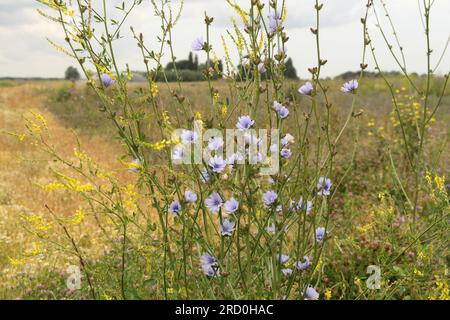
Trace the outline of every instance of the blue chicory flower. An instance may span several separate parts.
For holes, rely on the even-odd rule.
[[[232,236],[233,233],[235,229],[235,223],[232,222],[227,219],[225,219],[222,222],[221,226],[220,224],[220,231],[222,236]]]
[[[104,74],[106,73],[102,74],[101,73],[100,79],[102,83],[105,87],[109,87],[114,84],[114,81],[109,74]]]
[[[179,147],[175,147],[172,154],[172,160],[182,160],[184,158],[185,154],[185,150],[181,147],[177,146]]]
[[[354,79],[344,83],[345,84],[341,87],[341,91],[345,93],[352,93],[356,92],[357,89],[359,85],[357,80],[355,79]]]
[[[219,267],[219,265],[215,257],[214,257],[208,253],[204,253],[200,258],[201,263],[204,274],[209,277],[214,277],[218,276],[220,272]]]
[[[303,271],[307,269],[311,264],[309,257],[305,256],[303,257],[303,261],[298,261],[296,264],[297,269],[301,271]]]
[[[281,119],[284,119],[288,117],[289,113],[289,111],[286,107],[282,106],[278,111],[278,113]]]
[[[306,301],[307,300],[318,300],[319,298],[319,293],[312,287],[308,287],[306,290],[304,296]]]
[[[195,51],[200,51],[204,49],[204,45],[205,45],[204,41],[202,37],[199,37],[195,39],[192,44],[192,50]]]
[[[209,160],[209,165],[214,173],[221,173],[225,168],[227,164],[227,163],[223,158],[216,155]]]
[[[188,190],[186,191],[185,192],[185,201],[188,203],[195,203],[197,200],[197,196],[195,192]]]
[[[310,82],[306,82],[303,86],[300,87],[298,91],[300,94],[305,95],[311,96],[314,89],[312,84]]]
[[[200,178],[203,183],[205,183],[209,182],[210,178],[210,176],[207,169],[205,168],[204,167],[200,173]]]
[[[284,276],[288,276],[292,275],[293,271],[293,270],[289,268],[285,268],[281,270]]]
[[[220,209],[223,203],[223,201],[219,194],[217,192],[213,192],[205,201],[205,204],[208,209],[212,212],[218,212]]]
[[[288,133],[288,134],[285,135],[280,141],[283,146],[286,146],[292,143],[294,143],[295,139],[292,135]]]
[[[239,206],[239,204],[237,200],[233,197],[224,203],[224,208],[226,212],[231,214],[236,212],[238,210]]]
[[[236,125],[237,128],[242,130],[246,130],[251,128],[255,121],[250,118],[252,117],[248,116],[241,116],[240,118],[239,116],[238,122]]]
[[[170,205],[168,211],[175,217],[180,213],[182,208],[181,207],[181,203],[180,205],[179,201],[173,201]]]
[[[332,184],[331,180],[325,177],[320,177],[317,186],[318,192],[318,196],[319,195],[327,196],[330,195],[331,186]]]
[[[269,17],[269,33],[274,33],[279,26],[281,26],[282,19],[281,14],[277,12],[273,12]]]
[[[188,130],[184,130],[181,135],[181,138],[182,144],[191,144],[196,143],[196,142],[198,139],[198,133],[194,131]]]
[[[326,232],[325,228],[323,227],[319,227],[318,229],[317,227],[315,234],[316,232],[316,241],[322,241],[325,236]]]
[[[278,262],[282,265],[283,265],[289,260],[289,256],[287,255],[281,254],[277,254],[276,258]]]
[[[280,153],[283,158],[285,159],[289,159],[292,155],[292,153],[290,149],[284,148],[283,148]]]
[[[277,200],[278,196],[274,191],[268,191],[263,194],[263,201],[266,206],[270,206],[271,205]]]

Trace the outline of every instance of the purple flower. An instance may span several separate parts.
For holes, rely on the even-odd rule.
[[[192,44],[192,50],[195,51],[200,51],[204,49],[204,41],[202,37],[199,37],[195,39]]]
[[[285,268],[281,270],[285,277],[286,276],[290,276],[293,272],[293,270],[289,268]]]
[[[213,137],[209,140],[208,145],[209,150],[213,151],[217,151],[219,149],[223,147],[224,143],[224,141],[222,137]]]
[[[325,177],[320,177],[317,186],[318,192],[318,196],[319,195],[327,196],[330,195],[331,186],[332,184],[331,180]]]
[[[297,204],[296,209],[299,210],[302,208],[303,202],[303,197],[300,197],[300,198]]]
[[[214,173],[221,173],[225,168],[227,163],[226,162],[222,157],[218,157],[217,155],[209,159],[209,165]]]
[[[218,193],[214,192],[205,200],[205,204],[208,209],[212,212],[218,212],[223,203],[222,199]]]
[[[238,152],[236,152],[231,155],[227,161],[228,164],[232,166],[238,162],[242,161],[243,160],[243,156]]]
[[[345,93],[352,93],[356,91],[359,85],[357,80],[355,79],[353,80],[351,80],[345,83],[344,84],[341,88],[341,91]]]
[[[185,201],[188,203],[195,203],[197,200],[197,196],[195,192],[188,190],[186,191],[185,192]]]
[[[182,144],[191,144],[195,143],[198,139],[198,133],[194,131],[188,130],[184,130],[181,135]]]
[[[222,222],[221,226],[220,224],[220,231],[222,236],[232,236],[233,233],[235,229],[235,223],[232,222],[227,219],[225,219]]]
[[[319,293],[312,287],[308,287],[306,290],[304,296],[306,301],[307,300],[318,300],[319,298]]]
[[[219,275],[219,265],[215,257],[214,257],[208,253],[204,253],[200,258],[201,263],[204,274],[209,277],[214,277]]]
[[[251,128],[255,121],[250,118],[252,117],[248,116],[241,116],[240,118],[239,116],[238,122],[236,125],[237,128],[242,130],[246,130]]]
[[[236,212],[238,210],[239,206],[239,204],[237,200],[233,197],[224,203],[224,208],[226,212],[231,214]]]
[[[307,269],[311,264],[309,257],[305,256],[302,258],[305,260],[301,261],[298,261],[296,264],[297,269],[301,271],[303,271]]]
[[[273,12],[269,17],[269,33],[274,33],[279,26],[281,25],[281,22],[282,18],[280,13],[276,12]]]
[[[283,148],[280,153],[283,158],[285,159],[289,159],[292,155],[292,153],[290,149],[284,148]]]
[[[282,265],[283,265],[289,260],[289,256],[288,255],[278,254],[277,254],[276,258],[278,262]]]
[[[114,81],[109,74],[104,74],[106,73],[102,74],[101,73],[100,79],[102,83],[105,87],[108,87],[114,84]]]
[[[274,191],[268,191],[263,194],[263,201],[266,206],[270,206],[271,205],[277,200],[278,196]]]
[[[173,201],[170,205],[168,210],[175,218],[178,215],[181,210],[181,203],[180,205],[179,201]]]
[[[319,227],[318,229],[317,227],[315,234],[316,232],[316,241],[322,241],[326,233],[326,231],[324,227]]]
[[[299,88],[298,92],[303,95],[306,95],[311,96],[312,93],[314,89],[312,84],[310,82],[306,82],[304,85]]]
[[[282,104],[277,101],[274,101],[273,107],[275,111],[276,109],[277,113],[283,106]]]
[[[284,119],[288,117],[289,113],[289,111],[286,107],[282,106],[278,111],[278,113],[281,119]]]

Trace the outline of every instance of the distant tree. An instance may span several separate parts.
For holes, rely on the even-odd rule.
[[[199,66],[199,59],[197,54],[196,53],[194,63],[196,70],[198,70]]]
[[[290,58],[286,61],[285,66],[285,73],[284,73],[286,78],[291,79],[298,79],[296,70],[293,64],[293,62],[291,58]]]
[[[80,75],[78,71],[75,67],[70,66],[70,67],[67,68],[65,72],[65,79],[68,80],[75,81],[80,79]]]

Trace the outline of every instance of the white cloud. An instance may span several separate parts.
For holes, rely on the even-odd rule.
[[[67,66],[74,64],[72,60],[55,51],[44,38],[48,37],[63,44],[63,36],[59,27],[39,16],[34,10],[41,5],[31,0],[0,0],[0,59],[1,63],[0,76],[61,76]],[[361,59],[362,39],[360,19],[365,9],[365,0],[323,0],[325,6],[321,12],[321,40],[323,57],[329,61],[324,70],[324,75],[333,75],[358,68]],[[211,40],[218,54],[222,55],[220,35],[225,34],[225,28],[230,26],[230,17],[234,13],[225,0],[185,0],[184,10],[181,20],[174,30],[173,41],[176,55],[181,59],[188,55],[193,38],[204,33],[203,15],[205,11],[215,19],[211,32]],[[315,24],[314,1],[286,0],[288,11],[286,29],[290,37],[288,44],[288,53],[292,58],[300,76],[308,77],[307,68],[315,64],[315,48],[314,39],[308,28]],[[409,70],[423,73],[426,69],[425,62],[424,36],[421,27],[416,2],[409,0],[387,1],[405,49]],[[436,0],[432,13],[432,47],[434,51],[433,59],[437,60],[449,35],[447,12],[450,12],[450,0]],[[160,32],[160,24],[157,17],[153,15],[149,1],[145,1],[129,18],[136,31],[144,34],[147,44],[153,48],[158,47],[157,36]],[[143,69],[142,58],[136,45],[131,38],[131,33],[127,24],[122,31],[127,39],[118,41],[115,45],[118,51],[119,61],[123,68],[127,62],[134,69]],[[382,57],[381,62],[385,69],[390,70],[396,67],[382,43],[372,16],[369,24],[378,53]],[[446,72],[450,62],[448,53],[439,72]],[[112,7],[123,0],[109,0],[108,5]],[[248,6],[248,0],[236,0],[237,3]],[[178,5],[180,0],[174,0],[174,6]],[[100,3],[96,0],[94,4]]]

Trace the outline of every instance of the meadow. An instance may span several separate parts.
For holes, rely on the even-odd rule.
[[[0,298],[5,299],[369,299],[449,299],[448,270],[450,168],[449,127],[450,89],[447,85],[449,75],[387,74],[377,67],[375,75],[364,77],[368,54],[378,65],[366,26],[367,16],[375,4],[368,0],[366,16],[362,18],[362,62],[357,77],[325,79],[319,76],[326,63],[320,55],[320,22],[310,31],[317,40],[317,65],[310,68],[311,80],[286,80],[283,75],[286,37],[281,13],[272,15],[266,23],[261,1],[252,1],[247,10],[236,5],[231,7],[246,27],[245,33],[235,25],[231,28],[232,42],[248,66],[237,73],[220,73],[210,40],[194,40],[193,49],[207,55],[205,82],[156,81],[156,76],[164,78],[159,55],[145,46],[145,36],[133,33],[147,69],[148,82],[135,84],[131,70],[121,71],[115,63],[111,28],[122,25],[92,11],[89,1],[79,1],[73,13],[67,4],[42,1],[65,32],[68,49],[85,72],[86,81],[0,81]],[[203,130],[236,128],[246,135],[244,147],[223,160],[224,141],[215,136],[205,137],[205,148],[215,154],[194,163],[195,155],[183,156],[196,143],[198,125]],[[176,20],[168,1],[154,2],[156,14],[162,17],[162,39],[169,39]],[[280,134],[277,139],[273,130],[266,146],[251,128],[277,130]],[[271,155],[256,153],[256,164],[241,162],[240,156],[252,158],[252,141]],[[260,169],[275,162],[279,165],[277,172],[265,176]],[[285,3],[271,0],[270,9],[282,13]],[[97,38],[91,24],[105,28]],[[161,50],[171,51],[170,41],[163,40]],[[224,57],[226,70],[233,69],[231,58]],[[425,14],[432,9],[431,2],[424,1]],[[206,32],[213,19],[205,17]],[[128,9],[118,7],[126,20]],[[316,2],[317,18],[322,7]]]

